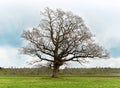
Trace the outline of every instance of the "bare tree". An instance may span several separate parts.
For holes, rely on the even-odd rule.
[[[104,48],[100,46],[94,41],[93,36],[90,31],[86,26],[84,23],[83,19],[79,16],[75,15],[71,12],[66,12],[59,9],[54,10],[47,8],[46,7],[44,12],[41,12],[41,18],[40,23],[38,27],[31,29],[33,30],[28,30],[23,32],[22,37],[23,39],[27,40],[28,45],[24,47],[22,47],[22,53],[30,55],[37,56],[42,62],[43,60],[49,62],[49,66],[53,68],[53,72],[52,77],[57,77],[60,66],[69,61],[73,61],[81,63],[84,63],[86,60],[86,58],[103,58],[108,57],[108,53],[107,52]]]

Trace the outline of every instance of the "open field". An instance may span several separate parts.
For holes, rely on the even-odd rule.
[[[0,88],[120,88],[120,77],[61,77],[53,79],[54,78],[46,77],[0,77]]]

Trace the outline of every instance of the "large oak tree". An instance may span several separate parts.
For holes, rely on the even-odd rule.
[[[52,77],[57,77],[60,66],[61,66],[65,63],[71,61],[82,63],[86,61],[86,58],[104,58],[108,57],[108,54],[106,50],[101,46],[95,42],[93,36],[90,31],[85,24],[83,20],[80,16],[76,15],[71,12],[66,12],[59,9],[54,10],[47,8],[45,8],[45,11],[41,12],[41,15],[40,24],[36,27],[31,30],[27,30],[23,32],[22,37],[23,39],[27,40],[28,45],[24,47],[22,47],[22,53],[35,56],[39,58],[41,61],[45,61],[49,62],[50,67],[52,67],[53,71]]]

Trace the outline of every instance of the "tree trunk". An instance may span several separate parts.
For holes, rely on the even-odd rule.
[[[52,76],[52,78],[57,78],[58,77],[59,67],[60,66],[54,66]]]

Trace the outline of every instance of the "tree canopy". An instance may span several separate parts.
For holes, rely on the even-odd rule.
[[[24,47],[22,47],[22,53],[35,56],[39,58],[42,61],[47,61],[49,62],[49,66],[52,67],[53,71],[52,77],[57,77],[58,72],[60,67],[61,66],[65,63],[69,61],[73,61],[81,63],[84,63],[86,60],[86,58],[105,58],[109,56],[108,52],[101,46],[95,42],[94,38],[89,29],[85,24],[83,20],[80,16],[76,15],[71,12],[66,12],[60,9],[53,10],[49,8],[45,8],[45,9],[41,14],[40,24],[36,27],[35,27],[31,30],[27,30],[23,32],[22,37],[24,39],[27,41],[28,45]]]

